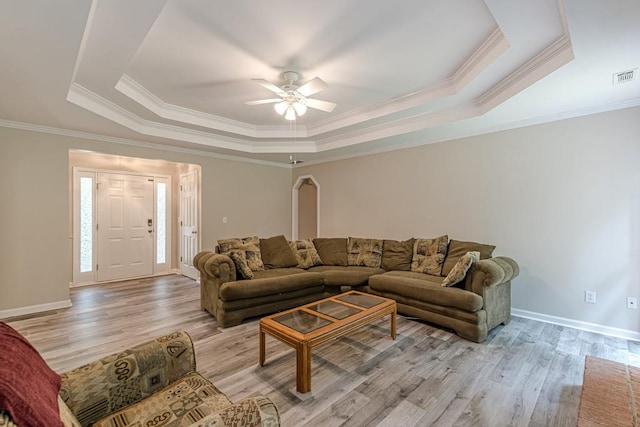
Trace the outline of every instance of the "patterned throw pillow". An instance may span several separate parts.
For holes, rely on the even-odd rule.
[[[259,239],[256,235],[251,237],[241,238],[235,238],[218,240],[218,245],[220,253],[227,256],[231,250],[240,250],[245,252],[246,261],[252,272],[265,270],[261,256]]]
[[[348,263],[349,266],[363,266],[367,267],[380,268],[383,249],[383,240],[379,239],[370,239],[349,237],[347,245]]]
[[[466,274],[468,270],[474,262],[477,262],[480,258],[480,251],[473,251],[469,252],[462,256],[442,282],[442,287],[448,287],[460,282],[464,279]]]
[[[322,263],[321,259],[311,239],[302,239],[304,240],[290,241],[289,245],[295,254],[297,259],[299,268],[307,269],[314,266],[323,264]]]
[[[416,239],[414,244],[411,271],[416,272],[433,275],[440,275],[446,254],[447,250],[448,238],[447,234],[433,239]]]
[[[232,260],[236,267],[237,272],[245,279],[253,279],[254,275],[253,271],[249,267],[246,256],[246,252],[236,249],[231,250],[226,253]]]

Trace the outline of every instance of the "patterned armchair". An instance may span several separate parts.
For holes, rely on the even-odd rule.
[[[234,404],[209,381],[196,372],[194,347],[190,337],[185,331],[178,331],[155,339],[119,353],[98,360],[61,375],[62,382],[58,398],[60,417],[64,426],[88,426],[107,427],[150,426],[276,426],[280,424],[277,408],[271,400],[263,396],[244,399]],[[0,410],[0,426],[14,426],[7,414]]]

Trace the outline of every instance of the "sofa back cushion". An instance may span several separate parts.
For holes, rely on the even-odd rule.
[[[360,266],[376,268],[380,268],[383,250],[383,240],[379,239],[367,239],[363,238],[349,237],[347,244],[348,266]]]
[[[415,239],[412,258],[411,271],[427,274],[436,275],[440,275],[447,251],[448,235],[443,235],[436,238],[430,239]]]
[[[265,269],[296,267],[299,262],[283,234],[265,239],[260,239],[260,248],[261,256]]]
[[[24,336],[4,322],[0,322],[0,344],[3,348],[0,352],[0,409],[7,412],[15,424],[19,426],[62,426],[58,404],[58,395],[61,385],[61,377],[51,369],[37,351]]]
[[[321,265],[322,261],[311,239],[302,239],[304,240],[291,241],[289,244],[297,259],[297,267],[305,269],[312,268],[310,267]]]
[[[473,242],[458,241],[453,239],[449,242],[449,246],[442,270],[442,275],[447,276],[459,260],[463,256],[468,252],[474,252],[476,251],[480,253],[480,259],[487,259],[492,257],[492,254],[495,249],[495,246]]]
[[[324,265],[348,266],[347,245],[347,238],[317,238],[312,241]]]
[[[388,271],[411,271],[411,266],[415,239],[411,238],[411,239],[404,241],[388,240],[384,240],[383,245],[383,250],[381,264],[382,268]]]

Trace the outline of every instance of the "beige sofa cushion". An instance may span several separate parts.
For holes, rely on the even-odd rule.
[[[412,238],[406,241],[384,240],[383,245],[383,250],[381,263],[381,267],[387,271],[392,271],[396,270],[401,271],[411,271],[411,266],[413,254],[413,246],[416,240]]]
[[[322,264],[322,261],[311,239],[302,239],[304,240],[291,241],[289,244],[295,255],[297,260],[297,267],[300,268],[307,269],[314,266]]]
[[[298,264],[298,260],[283,234],[265,239],[260,239],[260,248],[261,258],[266,269],[296,267]]]
[[[415,275],[418,273],[406,272],[391,272],[386,274],[372,276],[369,280],[369,287],[375,291],[382,292],[386,294],[400,295],[410,299],[440,306],[456,308],[468,312],[475,312],[481,310],[483,306],[483,301],[482,297],[472,292],[455,287],[441,287],[442,277],[423,275],[420,278]]]
[[[227,301],[232,301],[242,299],[260,297],[270,295],[279,295],[284,293],[317,286],[322,286],[323,282],[322,276],[316,273],[312,273],[296,268],[289,268],[285,269],[279,269],[265,270],[261,272],[255,272],[255,276],[253,280],[243,280],[223,283],[220,287],[219,293],[222,300]]]
[[[411,268],[412,272],[422,273],[434,275],[440,275],[447,251],[448,237],[446,234],[433,239],[415,239],[413,253]]]
[[[378,268],[381,266],[381,262],[383,250],[383,241],[379,239],[349,237],[347,242],[348,262],[348,266],[361,266],[365,267]]]
[[[260,239],[256,236],[251,237],[239,238],[234,238],[218,240],[218,246],[221,254],[228,255],[231,250],[240,250],[245,252],[247,263],[252,272],[264,270],[264,265],[262,261],[260,249]]]
[[[319,266],[308,269],[309,272],[319,273],[322,277],[325,286],[332,287],[347,286],[356,287],[366,285],[370,276],[384,273],[385,270],[378,268],[355,266]]]
[[[448,275],[451,270],[462,256],[466,254],[467,252],[476,251],[480,252],[480,259],[487,259],[492,257],[495,246],[473,242],[458,241],[452,239],[449,243],[447,254],[444,263],[441,274],[444,276]]]
[[[473,263],[479,260],[480,253],[476,251],[471,251],[462,256],[442,282],[442,286],[451,286],[462,281],[465,277],[466,273]]]
[[[347,238],[317,238],[312,241],[324,265],[341,266],[348,266],[347,245]]]

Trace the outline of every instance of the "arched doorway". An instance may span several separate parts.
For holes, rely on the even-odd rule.
[[[292,236],[293,240],[314,238],[319,236],[320,230],[319,222],[320,202],[320,186],[316,179],[310,175],[305,175],[297,178],[292,191]]]

